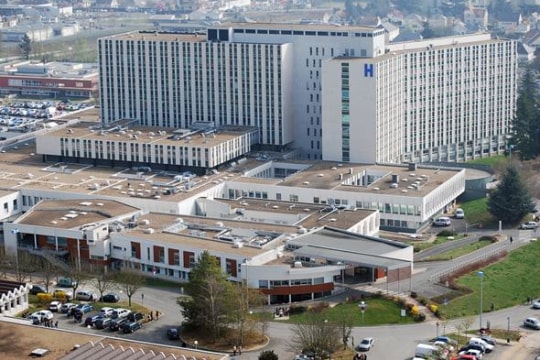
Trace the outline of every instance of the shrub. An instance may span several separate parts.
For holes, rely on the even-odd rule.
[[[424,297],[419,297],[418,301],[423,305],[426,306],[428,303],[428,299]]]
[[[429,307],[430,311],[435,314],[438,312],[438,306],[435,304],[430,304]]]
[[[416,299],[418,296],[417,292],[413,291],[412,291],[410,295],[413,299]]]
[[[417,315],[413,316],[414,320],[417,322],[421,322],[425,321],[426,317],[424,313],[419,312]]]
[[[289,313],[290,315],[294,315],[301,314],[307,311],[307,307],[306,306],[294,305],[296,306],[291,306],[289,309]]]
[[[327,302],[318,302],[320,303],[315,303],[313,306],[309,307],[309,311],[315,313],[319,313],[323,311],[325,309],[329,307],[329,303]]]
[[[52,301],[52,294],[46,293],[38,293],[37,296],[39,302],[42,303],[48,303]]]
[[[412,306],[412,307],[410,311],[411,315],[415,318],[420,314],[419,308],[416,306]],[[425,316],[424,317],[425,319]]]
[[[449,236],[453,236],[455,235],[453,231],[451,230],[444,230],[440,232],[436,235],[438,236],[445,237]]]
[[[258,360],[278,360],[278,355],[273,352],[275,351],[271,350],[266,350],[261,352],[258,358]]]

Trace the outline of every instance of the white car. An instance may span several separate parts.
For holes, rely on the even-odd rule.
[[[540,309],[540,299],[536,299],[538,300],[533,301],[532,306],[534,309]]]
[[[433,222],[432,226],[443,227],[450,226],[451,224],[451,219],[448,217],[439,217]]]
[[[436,341],[432,344],[439,347],[443,349],[448,349],[450,353],[454,351],[454,347],[449,343],[442,341]]]
[[[488,343],[482,339],[480,338],[473,338],[469,339],[469,344],[476,344],[480,345],[486,349],[486,352],[490,352],[493,351],[494,347],[493,345]]]
[[[475,357],[476,359],[480,360],[483,358],[483,354],[480,350],[470,349],[469,350],[463,351],[458,353],[459,356],[466,355],[471,355]]]
[[[454,217],[457,219],[464,219],[465,215],[464,210],[460,208],[456,209],[456,210],[454,214]]]
[[[111,317],[115,309],[110,307],[102,307],[99,312],[99,316],[100,315],[104,317]]]
[[[35,312],[30,316],[35,317],[33,316],[38,317],[43,320],[50,320],[54,318],[54,314],[49,310],[40,310],[42,311]]]
[[[370,337],[368,337],[363,339],[362,339],[358,345],[357,344],[356,350],[361,351],[368,351],[373,347],[374,343],[374,339]]]
[[[538,227],[538,223],[533,221],[529,221],[520,225],[520,228],[524,230],[534,230]]]
[[[59,301],[51,301],[51,302],[48,307],[49,310],[52,311],[56,312],[60,311],[60,310],[62,303]]]

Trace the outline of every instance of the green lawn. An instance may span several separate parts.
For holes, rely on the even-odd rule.
[[[413,318],[409,316],[403,317],[400,316],[401,310],[400,306],[394,302],[390,300],[382,298],[369,298],[365,300],[366,305],[366,309],[363,316],[357,302],[351,303],[339,304],[334,307],[324,309],[319,313],[330,322],[340,323],[340,319],[343,319],[344,315],[352,318],[354,322],[354,326],[369,326],[385,324],[409,324],[414,322]],[[308,311],[301,314],[290,316],[289,323],[306,323],[310,316],[314,316],[312,312]]]
[[[536,241],[512,252],[505,260],[483,268],[484,276],[482,281],[483,287],[483,312],[489,312],[492,304],[495,310],[525,303],[527,297],[536,298],[540,296],[540,269],[538,262],[540,251],[540,242]],[[473,289],[473,293],[451,300],[448,305],[439,307],[446,318],[452,318],[478,314],[480,305],[480,279],[476,271],[457,280],[458,284]]]
[[[449,260],[468,254],[486,246],[491,244],[493,242],[489,239],[482,239],[477,242],[466,245],[465,246],[450,250],[434,256],[424,259],[426,261],[438,261]]]
[[[476,164],[487,165],[491,167],[492,168],[496,168],[501,165],[507,162],[509,160],[503,155],[497,155],[499,156],[495,156],[484,158],[467,161],[468,164]]]
[[[497,221],[487,210],[487,198],[483,198],[465,202],[458,205],[464,210],[466,216],[466,220],[470,227],[470,229],[474,228],[478,228],[479,226],[486,227],[490,227],[497,226]]]
[[[464,238],[464,234],[459,234],[454,236],[453,235],[453,239],[449,239],[449,236],[438,236],[432,241],[405,241],[405,243],[414,247],[414,251],[417,252],[445,243],[445,242],[457,240]]]

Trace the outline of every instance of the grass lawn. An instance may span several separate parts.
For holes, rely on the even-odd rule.
[[[492,168],[496,168],[501,165],[509,161],[508,160],[504,155],[497,155],[499,156],[495,156],[484,158],[467,161],[468,164],[476,164],[487,165],[491,167]]]
[[[442,244],[446,242],[451,241],[458,240],[464,238],[464,234],[460,234],[453,236],[453,239],[449,239],[449,236],[438,236],[432,241],[405,241],[405,243],[414,247],[414,252],[418,252],[433,247],[433,246]]]
[[[483,312],[489,312],[492,304],[495,310],[525,303],[527,297],[537,298],[540,294],[540,268],[538,264],[538,256],[540,252],[540,242],[536,241],[528,245],[511,252],[506,259],[482,269],[484,276],[482,281],[483,285]],[[480,279],[476,272],[459,278],[457,284],[472,289],[473,293],[451,300],[447,306],[440,306],[440,310],[446,318],[452,318],[478,314],[480,301]]]
[[[469,229],[476,228],[480,225],[484,227],[489,227],[498,226],[497,220],[487,211],[487,198],[483,198],[465,202],[458,205],[464,210],[466,216],[466,220],[469,225]]]
[[[426,261],[436,261],[449,260],[468,254],[486,246],[491,244],[493,242],[489,239],[483,239],[471,244],[469,244],[459,248],[453,249],[431,257],[424,259]]]
[[[369,298],[365,300],[366,305],[366,309],[363,316],[357,302],[351,303],[339,304],[331,308],[326,308],[319,313],[330,322],[338,323],[342,322],[343,316],[351,317],[353,321],[353,326],[369,326],[385,324],[409,324],[414,322],[412,316],[400,317],[401,309],[399,305],[390,300],[382,298]],[[288,321],[290,323],[307,323],[309,318],[313,316],[313,312],[308,311],[301,314],[292,315]]]

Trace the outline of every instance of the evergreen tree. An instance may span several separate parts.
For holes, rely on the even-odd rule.
[[[234,305],[233,301],[235,289],[231,283],[227,280],[227,275],[223,273],[216,258],[205,251],[200,256],[195,266],[192,270],[189,281],[185,287],[187,293],[190,297],[179,300],[184,318],[184,323],[186,326],[208,332],[215,342],[227,326],[232,317]]]
[[[538,104],[538,94],[532,69],[528,67],[523,75],[518,92],[518,96],[516,106],[516,112],[513,121],[513,132],[512,143],[516,148],[519,153],[520,160],[528,160],[536,157],[540,149],[538,143],[538,136],[540,128],[540,114]]]
[[[31,41],[30,37],[26,34],[25,34],[19,45],[19,46],[24,57],[28,60],[31,52]]]
[[[489,213],[493,215],[497,219],[503,221],[504,223],[515,224],[521,220],[525,215],[534,210],[535,206],[527,187],[522,180],[517,169],[514,164],[510,164],[496,189],[490,195],[487,205]]]
[[[262,352],[261,352],[258,358],[258,360],[278,360],[278,355],[272,350],[266,350]]]

